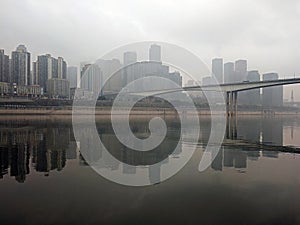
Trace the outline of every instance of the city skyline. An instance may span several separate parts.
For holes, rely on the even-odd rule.
[[[79,84],[80,76],[78,76],[81,72],[82,66],[91,63],[83,62],[79,66],[69,66],[62,56],[54,57],[49,53],[42,55],[38,55],[35,61],[31,57],[32,53],[28,51],[26,45],[22,44],[19,44],[14,51],[11,52],[11,56],[6,53],[2,48],[1,51],[1,60],[2,69],[0,79],[5,81],[5,75],[3,72],[6,66],[2,64],[7,61],[11,64],[10,68],[10,79],[12,83],[16,79],[15,76],[13,63],[17,53],[19,55],[24,53],[26,57],[23,61],[30,65],[25,68],[29,71],[23,71],[25,78],[27,76],[26,83],[25,80],[20,83],[22,85],[34,85],[39,84],[42,89],[41,93],[44,93],[47,88],[46,81],[53,78],[65,79],[71,82],[72,78],[73,87],[74,89],[74,82],[78,84]],[[276,72],[259,73],[259,69],[249,70],[248,65],[248,60],[240,58],[234,61],[225,61],[221,56],[216,58],[212,58],[211,65],[211,73],[215,75],[219,83],[242,82],[248,80],[247,74],[252,71],[257,71],[259,75],[259,79],[254,80],[256,81],[263,80],[263,74],[277,74],[279,79],[283,77]],[[107,60],[98,59],[95,63],[100,65],[101,70],[108,68],[119,68],[120,66],[135,62],[138,60],[139,56],[136,51],[131,51],[129,52],[124,52],[121,60],[117,59],[111,59],[112,64],[118,61],[119,65],[105,65]],[[163,49],[160,48],[162,47],[154,42],[150,46],[148,60],[153,61],[161,62]],[[283,87],[283,97],[285,101],[290,101],[292,91],[293,93],[293,101],[299,101],[300,99],[297,95],[297,90],[294,91],[295,87]],[[72,69],[74,74],[74,69],[77,68],[77,80],[75,82],[73,78],[67,76],[67,68]],[[242,93],[239,97],[241,102],[247,102],[243,100],[247,98],[246,93]],[[43,67],[47,73],[41,74],[42,64],[46,64]],[[189,82],[183,76],[183,85],[185,85]],[[227,70],[231,70],[234,69],[234,74]],[[49,71],[49,65],[53,67]],[[45,57],[45,61],[41,59]],[[43,80],[43,76],[47,77]],[[106,71],[106,74],[110,71]]]

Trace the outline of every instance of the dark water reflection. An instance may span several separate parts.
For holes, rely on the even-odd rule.
[[[201,173],[197,169],[203,152],[203,148],[201,143],[190,162],[175,176],[159,185],[137,188],[122,186],[106,180],[97,174],[88,166],[80,155],[80,151],[73,136],[72,127],[70,118],[2,118],[0,122],[0,197],[1,201],[0,212],[0,224],[300,224],[300,172],[300,158],[299,154],[279,152],[281,146],[285,145],[300,146],[300,125],[299,118],[293,117],[267,118],[254,117],[238,118],[235,129],[237,134],[234,139],[242,139],[252,143],[261,143],[278,147],[267,148],[236,145],[234,141],[224,145],[209,169]],[[110,142],[111,130],[105,119],[100,119],[97,124],[98,130],[111,147],[119,148]],[[144,136],[147,132],[147,122],[138,119],[133,125],[135,134]],[[209,119],[204,117],[201,121],[201,139],[205,142],[209,136]],[[124,173],[133,173],[136,171],[129,171],[125,168]],[[177,125],[171,123],[175,131]],[[171,153],[172,157],[176,157],[176,153]],[[182,150],[186,147],[183,143]],[[117,170],[119,165],[114,165]]]

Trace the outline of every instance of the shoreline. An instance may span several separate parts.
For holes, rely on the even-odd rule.
[[[50,107],[48,108],[37,108],[39,109],[26,108],[10,109],[12,108],[4,109],[0,109],[0,115],[30,115],[34,116],[45,115],[49,116],[54,115],[72,116],[72,108],[60,108]],[[172,109],[158,108],[150,108],[144,107],[146,108],[140,107],[142,108],[136,108],[130,111],[130,115],[177,115],[176,111]],[[266,113],[259,111],[238,111],[236,116],[296,116],[300,115],[300,112],[278,112],[280,111],[270,113]],[[98,107],[95,111],[95,116],[102,115],[111,115],[111,107]],[[198,110],[198,115],[211,115],[211,112],[208,110]],[[91,115],[90,111],[82,109],[78,114],[83,115]],[[184,113],[187,115],[195,115],[186,110],[182,110],[184,111],[178,113]],[[120,110],[120,115],[125,115],[125,111]],[[214,115],[220,115],[224,113],[213,112]]]

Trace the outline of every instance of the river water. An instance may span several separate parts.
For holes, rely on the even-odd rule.
[[[295,148],[300,147],[300,117],[267,117],[251,116],[236,118],[234,135],[226,134],[224,144],[209,168],[203,172],[199,172],[198,168],[210,131],[210,120],[206,117],[200,118],[201,132],[199,143],[192,143],[198,146],[193,156],[183,169],[169,179],[158,184],[144,187],[132,187],[120,185],[107,180],[94,171],[80,154],[79,143],[75,141],[70,118],[58,117],[29,117],[0,116],[0,224],[194,224],[300,224],[300,155],[294,152]],[[118,152],[120,147],[116,142],[107,118],[97,118],[97,128],[102,139],[110,147],[112,152]],[[130,126],[137,136],[147,133],[147,120],[137,119]],[[163,150],[167,152],[170,158],[176,159],[180,153],[168,152],[174,142],[170,141],[165,143]],[[123,169],[117,164],[111,164],[106,167],[111,170],[119,170],[132,175],[135,171]],[[173,131],[180,129],[175,119],[169,125]],[[180,151],[185,151],[189,144],[182,143]],[[149,170],[149,181],[157,184]],[[131,158],[131,163],[139,165],[139,161]],[[289,146],[285,152],[280,151],[282,146]],[[175,138],[173,132],[170,139]]]

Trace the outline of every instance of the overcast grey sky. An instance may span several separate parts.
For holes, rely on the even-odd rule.
[[[63,56],[70,65],[78,65],[82,61],[95,60],[115,47],[132,42],[148,40],[155,40],[174,43],[186,48],[195,53],[209,65],[212,57],[223,57],[225,62],[243,58],[248,60],[249,70],[257,69],[262,73],[276,71],[283,77],[293,76],[294,72],[300,78],[300,1],[294,0],[189,0],[153,0],[149,1],[135,0],[84,0],[80,1],[62,0],[0,0],[0,48],[4,48],[6,53],[10,53],[18,44],[23,43],[33,55],[33,61],[38,54],[50,53],[55,56]],[[297,93],[297,99],[300,99],[300,93]]]

